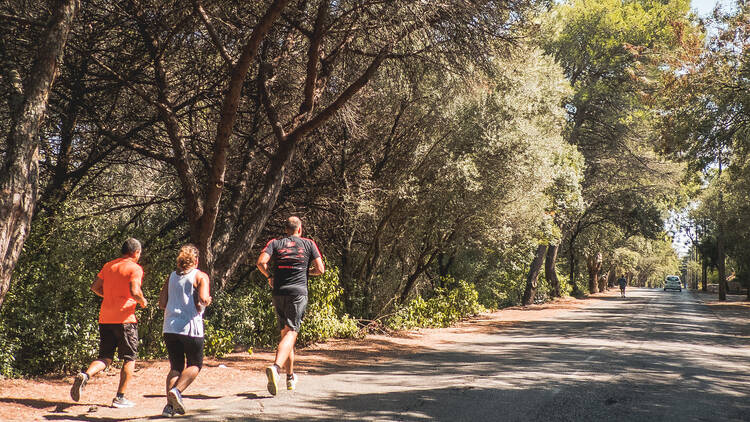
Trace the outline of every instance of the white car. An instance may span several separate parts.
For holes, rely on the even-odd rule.
[[[664,292],[665,291],[670,290],[674,290],[681,291],[682,287],[681,282],[679,277],[674,275],[670,275],[665,278]]]

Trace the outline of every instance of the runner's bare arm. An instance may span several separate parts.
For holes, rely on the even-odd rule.
[[[92,284],[90,288],[95,294],[101,297],[103,297],[103,279],[97,276],[95,280]]]
[[[313,260],[313,268],[307,273],[311,276],[317,276],[322,275],[325,271],[325,267],[322,258],[319,257]]]
[[[273,287],[273,279],[270,275],[268,268],[268,263],[270,260],[271,256],[265,252],[262,252],[259,257],[256,265],[259,270],[268,280],[269,286]]]
[[[210,283],[209,278],[207,274],[201,271],[199,271],[196,277],[197,284],[200,304],[205,307],[210,305],[212,301],[212,297],[210,295]]]
[[[138,304],[140,304],[143,308],[147,308],[147,301],[143,294],[141,287],[141,278],[133,278],[130,283],[130,288],[131,294]]]
[[[168,300],[168,290],[169,278],[167,278],[160,292],[158,307],[163,310],[166,309],[166,308]]]

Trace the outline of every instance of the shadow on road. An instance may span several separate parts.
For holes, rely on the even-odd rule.
[[[686,296],[660,296],[658,306],[651,306],[657,291],[635,298],[607,298],[602,305],[574,312],[559,320],[530,321],[501,326],[492,323],[477,327],[471,335],[461,335],[451,342],[382,364],[354,367],[337,375],[364,384],[367,388],[356,387],[289,406],[295,415],[299,409],[301,416],[273,415],[288,420],[353,420],[358,419],[420,421],[434,420],[467,421],[507,420],[530,421],[619,421],[750,420],[750,384],[747,339],[725,334],[704,305],[685,302]],[[314,416],[293,406],[306,406],[322,410]],[[268,420],[269,416],[239,417],[226,420]],[[359,389],[384,391],[357,393]]]
[[[220,408],[188,415],[205,420],[255,421],[265,420],[320,421],[324,420],[483,421],[750,421],[750,358],[745,337],[735,335],[733,328],[719,324],[707,306],[693,301],[688,294],[643,290],[630,298],[608,297],[593,307],[567,312],[555,319],[512,323],[493,321],[472,325],[434,346],[409,355],[387,348],[385,354],[375,357],[365,351],[352,352],[349,367],[331,365],[326,358],[313,366],[313,371],[326,377],[312,376],[301,380],[299,393],[282,395],[272,399],[249,392],[235,409]],[[88,420],[109,420],[88,415]],[[46,419],[65,419],[51,414]],[[373,363],[373,358],[384,359],[379,363]]]

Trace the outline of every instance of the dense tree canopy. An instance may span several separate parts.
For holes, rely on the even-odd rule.
[[[733,80],[734,73],[720,67],[732,56],[725,45],[702,50],[701,28],[690,14],[688,0],[570,1],[497,0],[424,2],[295,0],[237,1],[1,1],[0,116],[3,196],[0,201],[0,374],[69,370],[88,356],[95,340],[97,301],[87,290],[101,265],[116,254],[118,243],[132,235],[144,241],[145,294],[152,298],[173,267],[174,250],[187,241],[198,245],[202,269],[210,275],[216,301],[207,314],[208,349],[217,353],[228,344],[261,345],[272,341],[274,323],[266,285],[253,266],[262,242],[281,233],[285,217],[299,214],[306,234],[316,239],[332,271],[311,283],[311,323],[299,334],[304,341],[354,333],[358,327],[406,327],[421,323],[446,324],[477,310],[602,290],[624,273],[636,284],[655,286],[678,264],[664,229],[669,212],[686,203],[685,161],[711,167],[698,145],[706,137],[687,130],[709,126],[689,123],[706,104],[742,115],[728,93],[711,84],[711,71]],[[163,355],[159,334],[161,316],[155,308],[140,310],[144,355]],[[727,217],[742,222],[741,189],[726,188]],[[744,160],[732,157],[731,179],[740,183]],[[727,238],[729,249],[739,260],[738,240]],[[733,45],[740,42],[739,20],[735,19]],[[716,57],[702,68],[694,62],[704,56]],[[743,148],[734,142],[722,148],[735,154]],[[705,97],[684,87],[700,86]]]

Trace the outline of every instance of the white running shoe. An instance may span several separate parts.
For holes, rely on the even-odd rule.
[[[71,398],[76,402],[80,401],[81,394],[86,385],[89,378],[86,373],[80,373],[76,375],[70,392]]]
[[[167,398],[168,402],[172,407],[175,413],[182,415],[185,414],[185,409],[181,394],[181,393],[176,387],[169,390],[167,394]]]
[[[272,365],[266,368],[266,373],[268,380],[267,388],[270,394],[277,395],[278,390],[279,374],[278,369],[276,365]]]
[[[112,402],[112,407],[117,408],[131,408],[135,406],[135,403],[129,400],[124,397],[115,397]]]
[[[292,374],[292,378],[287,376],[286,382],[287,386],[287,390],[295,390],[298,379],[297,375],[296,374]]]

